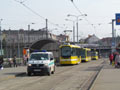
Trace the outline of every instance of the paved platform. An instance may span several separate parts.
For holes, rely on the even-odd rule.
[[[107,60],[106,63],[105,63],[103,68],[100,72],[92,86],[90,90],[120,90],[120,67],[119,69],[113,68],[115,67],[111,65],[110,66],[108,61]]]
[[[13,68],[15,67],[9,68],[5,68],[2,70],[0,70],[0,82],[6,80],[14,78],[22,74],[25,74],[27,70],[26,68],[28,67],[24,66],[18,66],[20,67],[17,67]]]

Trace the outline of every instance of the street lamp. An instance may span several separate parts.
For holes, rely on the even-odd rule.
[[[0,37],[1,43],[1,56],[2,54],[2,25],[1,24],[3,19],[0,19],[0,33],[1,39]]]
[[[67,16],[69,17],[70,16],[78,17],[83,16],[87,16],[87,14],[77,15],[79,16],[75,15],[68,14]]]
[[[52,31],[59,30],[56,28],[52,29],[49,29],[48,32],[50,32],[51,36],[50,34],[50,38],[54,38],[52,37],[53,35]]]
[[[28,45],[29,47],[30,39],[30,35],[29,37],[30,32],[29,34],[31,28],[30,27],[31,24],[35,24],[36,23],[32,23],[28,24]]]
[[[116,44],[115,33],[114,25],[115,19],[112,19],[112,22],[108,24],[112,24],[112,52],[114,52],[116,47]]]
[[[53,33],[51,32],[59,29],[56,28],[52,29],[49,29],[49,32]]]
[[[115,19],[112,19],[112,52],[114,52],[116,47],[115,34],[114,25]]]
[[[77,43],[78,41],[78,21],[83,19],[79,19],[80,16],[87,16],[87,14],[77,15],[79,16],[69,14],[66,16],[70,17],[68,16],[72,16],[76,18],[76,23],[77,35]]]
[[[69,42],[69,35],[66,35],[66,32],[72,32],[72,30],[64,30],[65,35],[67,38],[66,37],[67,40],[65,41]]]
[[[75,42],[75,21],[73,20],[66,19],[64,20],[73,22],[73,42]]]

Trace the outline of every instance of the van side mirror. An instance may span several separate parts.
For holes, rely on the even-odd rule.
[[[53,58],[50,58],[50,60],[53,60]]]

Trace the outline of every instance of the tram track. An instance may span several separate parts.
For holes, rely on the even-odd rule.
[[[91,77],[90,76],[88,80],[86,80],[82,83],[82,85],[79,86],[78,88],[79,88],[79,90],[90,90],[90,89],[93,83],[93,84],[99,73],[100,72],[103,66],[103,65],[101,66],[101,64],[103,64],[104,62],[100,63],[100,65],[98,65],[98,69],[97,69],[98,71],[97,72],[94,72],[94,74]],[[64,74],[64,73],[67,73],[69,71],[73,69],[74,70],[78,68],[80,68],[80,71],[83,71],[87,68],[83,67],[84,66],[84,64],[88,64],[89,65],[89,62],[88,63],[81,64],[81,66],[78,65],[74,65],[70,67],[69,66],[60,66],[60,68],[62,67],[62,68],[64,68],[64,69],[60,69],[60,71],[55,73],[55,75],[52,75],[51,77],[54,78],[54,77],[59,77],[59,75],[61,75],[62,72]],[[64,79],[63,80],[59,80],[59,82],[56,82],[56,84],[55,84],[56,86],[55,87],[52,87],[50,90],[57,90],[55,89],[57,85],[58,85],[64,81],[67,80],[67,78],[70,78],[68,77],[66,78],[64,77]],[[31,83],[37,83],[37,82],[41,82],[47,79],[45,77],[40,78],[34,82]],[[27,86],[30,85],[30,83],[29,84],[27,84]],[[64,67],[67,67],[67,68],[64,68]],[[76,67],[77,66],[77,67]],[[61,77],[61,76],[60,76]]]
[[[104,66],[103,64],[105,63],[105,59],[101,64],[99,68],[98,67],[98,71],[93,74],[86,82],[86,84],[85,82],[82,88],[82,89],[79,90],[90,90],[95,81],[98,76],[100,72]],[[89,86],[86,86],[87,85]]]
[[[76,87],[80,89],[78,90],[90,90],[90,89],[92,85],[96,79],[99,73],[103,67],[104,62],[101,62],[97,67],[97,71],[93,73],[95,74],[92,75],[86,80],[78,87]],[[87,68],[84,67],[83,69],[83,67],[79,70],[81,71],[83,71]],[[56,87],[49,89],[51,90],[57,90],[54,88]],[[59,84],[61,83],[60,81]],[[86,64],[87,64],[87,63],[86,62]],[[88,64],[89,64],[89,63],[88,62]],[[77,67],[76,68],[77,70]],[[80,68],[80,67],[79,66],[79,68]]]
[[[85,63],[81,63],[78,65],[68,66],[70,65],[66,66],[60,66],[56,67],[56,71],[55,74],[54,74],[50,76],[39,76],[37,75],[29,77],[25,75],[23,76],[19,76],[14,79],[9,80],[4,82],[1,84],[0,85],[3,86],[4,86],[6,82],[6,85],[2,90],[6,90],[8,88],[4,88],[6,87],[10,87],[9,90],[22,90],[20,89],[25,90],[33,90],[35,88],[36,90],[40,90],[37,88],[41,88],[41,90],[89,90],[92,85],[94,81],[93,79],[97,79],[94,77],[97,77],[98,72],[100,72],[100,68],[102,68],[103,60],[98,60],[100,61],[93,61]],[[71,86],[74,84],[76,86]],[[97,69],[94,69],[96,68],[97,66]],[[12,83],[9,82],[13,81],[12,82]],[[93,66],[94,68],[92,68]]]

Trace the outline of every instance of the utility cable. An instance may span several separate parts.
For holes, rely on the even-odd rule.
[[[29,10],[36,15],[45,20],[48,19],[44,17],[40,15],[40,14],[36,12],[26,5],[24,3],[26,0],[19,2],[21,1],[15,0],[13,0],[19,3]],[[60,28],[64,28],[62,27],[61,27],[57,24],[54,23],[50,21],[47,22],[49,23]]]
[[[83,15],[83,14],[76,5],[73,0],[71,0],[72,3],[78,12],[82,15]],[[89,24],[95,29],[91,23],[90,23],[86,17],[83,18],[89,23],[87,24]]]
[[[72,3],[76,9],[81,15],[82,13],[79,9],[75,4],[73,1],[74,0],[71,0]]]

